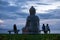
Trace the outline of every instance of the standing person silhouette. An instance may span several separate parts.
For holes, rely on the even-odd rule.
[[[14,33],[17,34],[18,34],[16,24],[13,25],[14,29]]]
[[[46,24],[46,30],[48,33],[48,30],[50,34],[50,29],[48,24]]]
[[[39,34],[39,17],[35,15],[36,13],[36,11],[34,7],[32,6],[29,11],[30,13],[31,14],[27,17],[26,26],[28,29],[28,33],[31,34]]]
[[[46,28],[44,24],[42,25],[42,29],[44,33],[45,35],[47,32],[45,28]]]

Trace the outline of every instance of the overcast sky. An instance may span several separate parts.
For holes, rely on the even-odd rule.
[[[1,33],[5,32],[4,31],[4,30],[9,30],[13,29],[13,24],[17,24],[17,28],[21,30],[23,26],[24,28],[26,20],[26,19],[29,14],[29,10],[31,6],[35,6],[34,7],[36,10],[36,14],[40,19],[40,28],[44,22],[45,25],[46,24],[48,23],[52,31],[50,32],[55,33],[60,33],[59,30],[60,32],[60,0],[32,0],[34,1],[30,0],[0,0],[0,31],[3,30]],[[8,31],[6,31],[6,32],[7,32]]]

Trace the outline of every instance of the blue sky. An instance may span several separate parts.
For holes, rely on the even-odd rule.
[[[36,14],[40,19],[40,28],[44,22],[46,25],[48,23],[51,29],[51,32],[54,33],[60,33],[59,30],[60,32],[60,0],[32,0],[34,1],[30,0],[0,0],[0,32],[2,30],[1,34],[2,33],[7,33],[8,30],[12,30],[13,28],[13,24],[17,24],[17,28],[21,30],[23,26],[24,28],[25,25],[27,16],[29,15],[29,10],[31,6],[34,6],[36,10]],[[6,30],[6,31],[5,32],[5,30]],[[21,32],[20,31],[20,33],[21,33]]]

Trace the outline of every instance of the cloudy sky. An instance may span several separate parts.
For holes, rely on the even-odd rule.
[[[27,16],[29,15],[29,10],[31,6],[34,6],[36,10],[36,14],[40,19],[40,28],[44,22],[44,24],[47,24],[48,23],[50,27],[51,31],[51,33],[60,33],[59,30],[60,32],[60,0],[0,0],[0,30],[1,32],[0,33],[9,33],[6,31],[14,29],[13,28],[13,24],[16,24],[18,29],[21,30],[25,25]],[[20,31],[20,33],[21,33],[21,32]]]

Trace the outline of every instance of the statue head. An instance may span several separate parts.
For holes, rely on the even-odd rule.
[[[29,9],[30,15],[35,15],[36,11],[34,7],[33,6]]]

